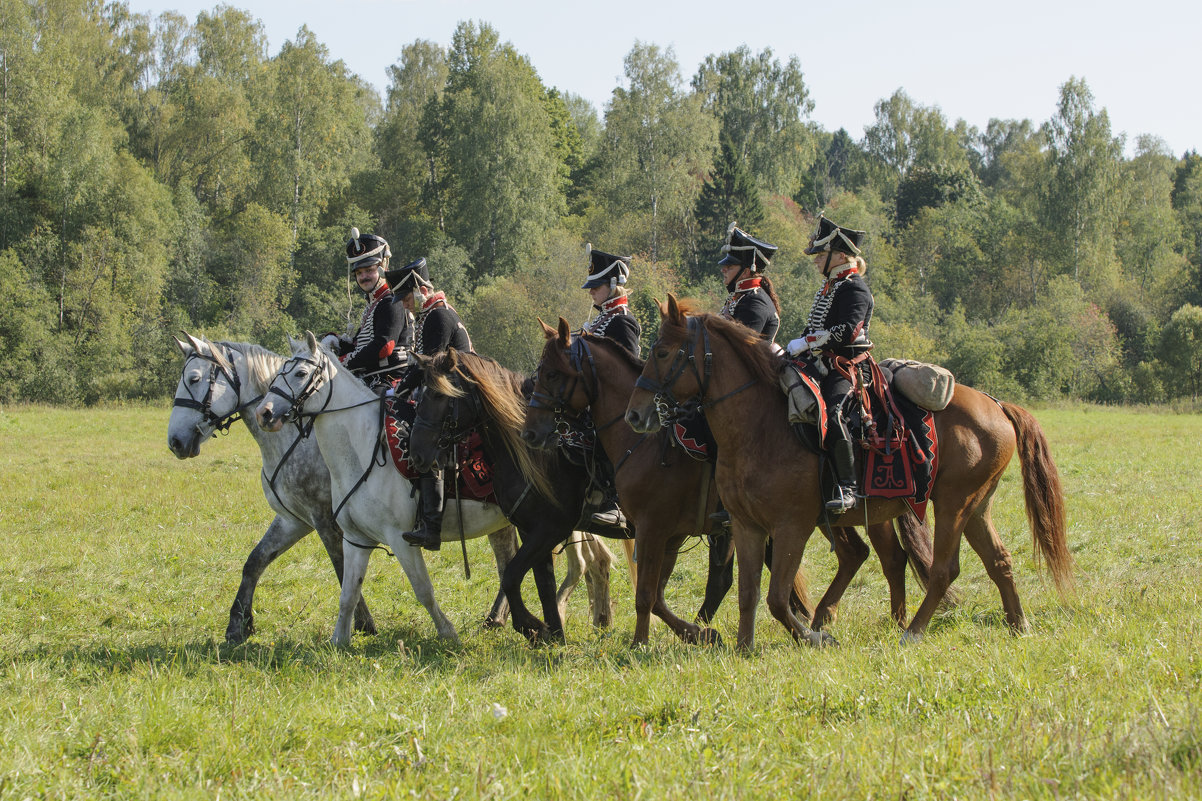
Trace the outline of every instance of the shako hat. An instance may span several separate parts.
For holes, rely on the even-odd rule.
[[[607,284],[612,287],[618,285],[625,284],[630,272],[630,257],[617,256],[606,252],[594,249],[590,243],[586,247],[586,256],[588,264],[588,273],[586,281],[582,286],[584,290]]]
[[[723,258],[718,262],[718,266],[738,265],[749,268],[753,271],[762,271],[768,267],[778,247],[752,237],[732,222],[728,228],[726,243],[722,246]]]
[[[422,257],[402,267],[385,272],[385,280],[394,294],[403,297],[413,292],[416,286],[431,287],[426,258]]]
[[[373,234],[360,234],[359,229],[352,227],[351,236],[346,245],[346,253],[348,264],[348,269],[352,272],[363,267],[380,266],[386,270],[391,253],[388,243],[381,237]]]
[[[809,247],[804,251],[806,255],[814,255],[822,252],[836,251],[856,256],[861,254],[861,246],[866,235],[866,231],[840,227],[820,214],[817,227],[811,238]]]

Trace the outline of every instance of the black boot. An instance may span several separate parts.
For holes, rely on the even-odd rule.
[[[433,551],[439,551],[441,543],[441,531],[443,512],[443,483],[440,473],[422,474],[418,479],[418,489],[420,497],[420,523],[417,529],[402,534],[403,539],[409,544]]]
[[[620,528],[627,528],[627,521],[618,503],[617,495],[606,494],[595,512],[591,514],[590,519],[595,523],[606,526]]]
[[[836,513],[843,513],[855,507],[858,501],[858,483],[856,479],[854,460],[854,447],[850,439],[838,439],[832,443],[831,450],[835,467],[836,476],[838,481],[833,490],[831,499],[826,502],[825,507],[828,511]]]

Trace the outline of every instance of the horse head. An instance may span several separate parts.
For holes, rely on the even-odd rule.
[[[288,336],[292,357],[285,361],[270,384],[263,400],[255,410],[256,421],[265,431],[278,432],[287,421],[299,419],[306,411],[306,406],[316,402],[314,398],[320,398],[327,404],[329,400],[329,384],[335,370],[329,354],[316,340],[312,332],[307,331],[304,343]]]
[[[468,431],[482,422],[482,412],[473,392],[471,379],[462,372],[460,352],[452,348],[445,352],[431,357],[414,354],[410,356],[423,374],[423,383],[411,430],[409,446],[409,458],[414,468],[420,472],[428,472],[448,450],[465,437]]]
[[[202,443],[220,431],[227,431],[238,416],[244,405],[241,400],[241,381],[231,353],[223,347],[184,332],[187,341],[175,340],[184,357],[181,377],[176,389],[168,429],[168,447],[180,459],[192,458],[198,454]]]
[[[650,348],[650,353],[627,406],[626,421],[636,432],[647,433],[660,428],[666,417],[677,412],[683,403],[704,394],[709,373],[709,364],[697,365],[696,344],[699,335],[703,336],[705,330],[700,318],[690,315],[690,305],[680,303],[673,294],[669,293],[667,302],[656,302],[661,314],[660,334]]]
[[[558,331],[538,319],[547,340],[533,378],[533,391],[527,406],[525,422],[520,436],[531,447],[549,449],[556,446],[563,417],[577,417],[592,403],[583,377],[583,367],[576,350],[583,342],[578,338],[573,338],[568,322],[560,316]]]

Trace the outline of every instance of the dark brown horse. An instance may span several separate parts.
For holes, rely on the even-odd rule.
[[[769,346],[742,327],[710,314],[690,316],[671,295],[660,307],[663,325],[628,406],[626,419],[636,431],[652,431],[660,425],[657,408],[698,398],[720,448],[716,482],[732,515],[739,568],[739,647],[752,648],[765,538],[774,537],[774,560],[767,601],[771,613],[798,639],[817,644],[822,639],[791,613],[787,587],[778,577],[792,575],[823,510],[819,473],[819,456],[801,445],[787,422],[786,398],[776,384],[780,360]],[[1025,409],[959,385],[948,408],[934,414],[940,460],[930,498],[936,512],[933,561],[926,595],[902,639],[920,639],[959,569],[959,547],[962,534],[983,560],[987,573],[999,589],[1008,625],[1017,632],[1029,628],[1012,576],[1012,560],[990,520],[992,498],[1017,446],[1020,458],[1028,520],[1032,526],[1035,554],[1043,557],[1062,596],[1071,587],[1071,557],[1067,546],[1064,502],[1059,477],[1040,426]],[[877,523],[898,517],[908,510],[904,500],[870,499],[833,521],[838,524]],[[744,413],[749,407],[758,411],[753,418]]]
[[[712,465],[687,457],[679,448],[668,447],[667,431],[651,437],[620,423],[643,364],[613,341],[587,334],[574,337],[566,320],[560,318],[558,331],[543,324],[546,343],[535,377],[534,397],[527,412],[523,438],[536,447],[555,447],[560,419],[590,411],[601,444],[616,469],[617,490],[623,507],[633,522],[637,541],[636,624],[634,644],[646,643],[652,611],[686,642],[717,641],[717,633],[685,621],[673,614],[666,604],[663,591],[675,565],[679,548],[687,537],[703,533],[717,501]],[[870,534],[889,579],[893,611],[900,624],[905,614],[905,569],[908,551],[921,580],[930,565],[930,546],[917,520],[910,516],[902,527],[906,548],[902,547],[890,523],[871,527]],[[837,577],[812,614],[816,629],[832,621],[840,597],[869,551],[853,528],[839,527],[827,530],[839,562]],[[730,558],[728,541],[725,550],[711,554],[711,578],[699,620],[707,623],[730,584],[714,589],[715,566],[720,570]],[[805,615],[809,604],[803,579],[795,563],[781,581],[795,609]]]

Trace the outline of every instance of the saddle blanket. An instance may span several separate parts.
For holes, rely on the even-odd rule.
[[[857,412],[848,421],[848,427],[859,445],[857,463],[863,478],[861,485],[867,497],[904,498],[920,520],[925,519],[925,511],[938,466],[938,445],[933,412],[920,408],[900,393],[890,392],[889,396],[900,417],[900,431],[894,426],[890,408],[876,408],[879,404],[874,402],[872,411],[876,431],[887,433],[870,440],[857,437],[865,428]],[[816,442],[825,442],[828,428],[828,411],[821,390],[822,376],[817,366],[807,358],[790,359],[782,367],[781,386],[789,397],[790,421],[817,427]],[[792,419],[798,409],[805,415],[801,421]]]
[[[490,503],[497,503],[493,485],[493,465],[485,458],[481,434],[473,429],[457,446],[460,497]],[[385,433],[394,464],[399,473],[411,482],[420,476],[409,461],[408,454],[410,428],[416,414],[416,404],[409,398],[388,397],[386,401],[385,422]],[[447,498],[452,497],[448,487]]]

